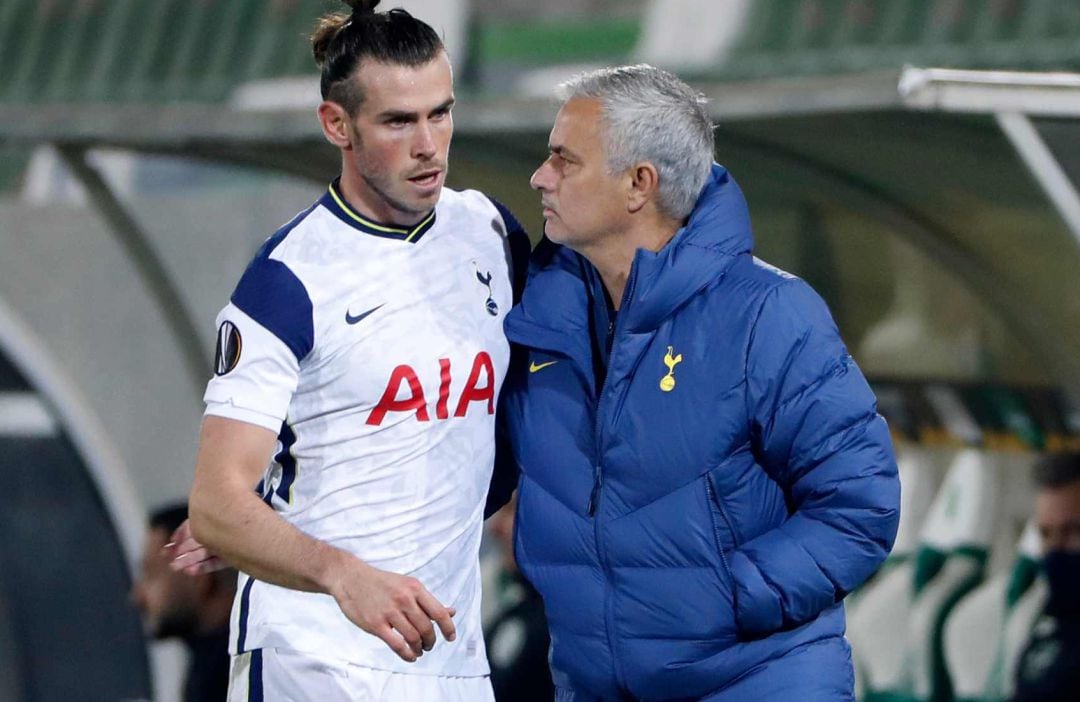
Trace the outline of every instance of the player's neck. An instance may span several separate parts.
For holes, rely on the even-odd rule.
[[[352,169],[345,168],[342,173],[339,182],[339,190],[349,207],[362,216],[376,223],[391,226],[411,228],[424,219],[430,211],[418,213],[398,209],[365,183],[362,177]]]

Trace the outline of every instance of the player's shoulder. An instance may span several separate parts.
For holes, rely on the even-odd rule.
[[[522,229],[520,223],[510,210],[497,199],[485,193],[474,189],[456,190],[445,187],[440,200],[440,208],[444,208],[448,214],[469,215],[485,218],[492,221],[496,228],[505,236],[511,236]]]
[[[484,232],[497,234],[498,245],[504,247],[510,267],[509,274],[513,285],[515,305],[519,300],[525,283],[531,249],[531,243],[526,231],[510,210],[495,198],[476,190],[453,190],[446,188],[440,201],[440,206],[446,206],[451,213],[456,209],[473,215],[477,226],[468,228],[469,231]]]
[[[301,267],[295,265],[297,253],[317,248],[305,242],[311,231],[326,226],[318,223],[320,202],[318,201],[295,216],[264,241],[247,266],[230,297],[230,302],[253,319],[280,336],[283,329],[310,326],[312,305],[308,283],[298,271]]]
[[[437,211],[439,217],[456,218],[467,218],[472,217],[484,219],[490,219],[497,213],[493,201],[482,192],[475,190],[457,190],[449,188],[444,188],[440,196]]]
[[[288,221],[266,239],[255,255],[255,259],[273,259],[290,266],[303,263],[313,256],[317,257],[332,240],[341,236],[334,231],[346,226],[325,207],[324,198],[320,199]]]
[[[458,210],[490,211],[493,206],[492,201],[486,194],[474,189],[464,189],[460,190],[448,187],[444,187],[440,195],[439,207],[443,209]]]
[[[256,260],[273,258],[280,259],[282,255],[290,246],[285,245],[287,240],[291,244],[303,236],[304,226],[318,206],[317,202],[300,212],[270,235],[259,248],[253,258]]]

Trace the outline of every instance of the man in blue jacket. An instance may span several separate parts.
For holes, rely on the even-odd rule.
[[[543,201],[547,238],[535,251],[522,303],[507,317],[506,332],[522,353],[504,386],[501,419],[520,469],[516,556],[522,570],[543,596],[552,638],[551,663],[560,701],[677,700],[810,702],[853,699],[853,675],[841,600],[875,570],[891,549],[898,522],[899,484],[888,432],[868,385],[845,348],[824,303],[805,282],[751,257],[752,239],[745,199],[725,169],[713,163],[714,136],[702,99],[676,77],[647,65],[588,72],[570,83],[550,137],[550,155],[531,178]]]

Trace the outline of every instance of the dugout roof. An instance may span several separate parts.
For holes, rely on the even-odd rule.
[[[1073,180],[1080,167],[1080,136],[1074,118],[1080,109],[1080,78],[1070,75],[935,71],[908,69],[837,76],[726,82],[697,81],[717,122],[718,159],[731,169],[748,194],[756,220],[772,211],[846,211],[888,227],[959,279],[1012,330],[1045,374],[1039,380],[1080,385],[1080,298],[1075,289],[1075,272],[1080,269],[1080,205]],[[283,85],[251,86],[232,103],[136,105],[102,104],[66,109],[29,103],[0,105],[0,137],[16,143],[54,143],[85,178],[95,178],[81,158],[87,149],[105,147],[188,156],[266,168],[324,181],[338,170],[337,154],[325,143],[312,114],[312,82],[300,80]],[[452,184],[491,189],[515,206],[534,233],[540,225],[526,178],[546,154],[546,136],[557,107],[546,98],[473,97],[455,107],[456,130]],[[148,247],[140,247],[137,227],[128,219],[126,236],[136,257],[147,261],[146,274],[164,305],[174,304],[166,279]],[[107,184],[100,180],[93,189],[118,232],[125,228],[122,207],[110,201]],[[265,89],[287,96],[283,107],[259,101]],[[873,275],[872,261],[852,264],[866,276]],[[192,348],[191,365],[201,373],[200,351]],[[178,338],[198,338],[187,329],[178,329]]]
[[[940,268],[1005,328],[1006,348],[979,371],[990,378],[1080,386],[1080,300],[1071,283],[1080,260],[1080,211],[1073,182],[1080,164],[1074,126],[1076,81],[1066,74],[953,73],[903,70],[904,63],[974,68],[1075,69],[1080,63],[1080,6],[1048,0],[623,0],[554,0],[539,6],[527,0],[401,0],[422,14],[448,8],[468,25],[465,56],[457,62],[459,94],[451,184],[489,190],[509,202],[535,234],[541,223],[526,178],[542,157],[555,108],[545,97],[553,80],[581,66],[647,60],[676,69],[708,95],[718,127],[718,159],[730,168],[748,194],[763,256],[810,279],[830,301],[848,340],[859,340],[900,296],[874,282],[922,266]],[[340,4],[326,0],[162,0],[10,0],[0,11],[0,150],[0,174],[18,166],[25,145],[55,144],[124,245],[171,324],[196,386],[201,384],[202,357],[190,319],[152,244],[85,157],[86,150],[107,147],[241,164],[323,182],[338,170],[336,153],[324,143],[311,112],[318,98],[305,36],[315,16]],[[887,264],[880,251],[899,238],[920,254]]]

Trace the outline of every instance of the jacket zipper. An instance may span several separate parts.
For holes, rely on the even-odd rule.
[[[732,537],[733,548],[738,548],[740,544],[738,538],[724,504],[720,499],[711,474],[707,474],[706,478],[707,484],[707,488],[710,498],[723,519],[728,530]]]
[[[604,599],[605,625],[608,648],[611,653],[616,685],[625,690],[624,676],[619,662],[620,658],[615,645],[614,628],[614,613],[612,604],[611,587],[613,577],[601,534],[601,525],[597,514],[602,496],[603,480],[603,414],[605,391],[610,376],[611,360],[616,346],[618,321],[626,317],[621,313],[616,320],[615,336],[612,340],[612,348],[609,354],[604,384],[598,389],[595,426],[596,448],[596,461],[594,467],[594,481],[586,513],[594,520],[594,537],[601,566],[605,576]],[[632,295],[636,279],[636,268],[632,268],[623,296],[620,311],[625,312],[627,301]]]
[[[720,514],[732,538],[733,549],[739,546],[738,536],[734,530],[726,509],[720,499],[711,474],[706,474],[706,487],[709,498]],[[738,612],[737,593],[735,585],[733,572],[727,559],[719,532],[719,527],[714,516],[713,521],[714,534],[716,538],[720,559],[730,584],[733,608],[736,613]]]
[[[604,389],[607,385],[607,380],[610,376],[610,362],[615,350],[615,339],[613,336],[611,349],[608,355],[608,360],[604,383],[597,391],[597,401],[595,429],[597,459],[594,468],[594,481],[586,511],[590,517],[594,517],[599,507],[599,501],[601,496],[603,481],[602,459],[603,449],[603,414],[601,410],[603,406]],[[637,272],[636,268],[632,268],[631,273],[626,285],[620,307],[620,312],[625,311],[628,301],[632,296],[636,282]],[[625,313],[618,315],[615,323],[609,321],[609,334],[616,334],[618,321],[625,318]],[[616,412],[622,409],[620,405]]]

